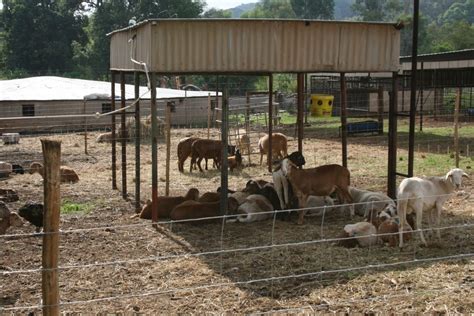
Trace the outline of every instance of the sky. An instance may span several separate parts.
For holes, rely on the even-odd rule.
[[[206,0],[207,6],[207,8],[211,8],[211,7],[219,9],[227,9],[232,8],[244,3],[248,3],[257,2],[257,0],[250,1],[242,0]]]

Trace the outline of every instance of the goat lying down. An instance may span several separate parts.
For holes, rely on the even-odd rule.
[[[391,217],[396,216],[396,205],[394,201],[385,194],[380,192],[375,192],[354,188],[356,187],[349,187],[349,192],[355,204],[354,208],[356,213],[361,216],[368,217],[371,211],[375,211],[380,212],[384,210],[389,213]]]
[[[416,214],[416,227],[412,228],[420,230],[420,236],[421,240],[426,247],[427,243],[422,230],[422,216],[424,212],[427,213],[430,224],[432,227],[434,217],[439,228],[440,218],[443,204],[451,197],[450,194],[461,187],[463,177],[470,178],[462,169],[456,168],[449,171],[445,176],[439,177],[413,177],[404,179],[400,184],[398,191],[398,214],[400,218],[399,243],[399,247],[403,247],[403,233],[407,224],[406,215],[415,212]],[[438,229],[436,232],[439,240],[441,240],[440,232]]]
[[[236,212],[237,216],[235,220],[230,220],[228,221],[250,222],[261,221],[272,218],[275,214],[274,215],[274,211],[280,209],[279,204],[278,196],[275,190],[271,184],[267,184],[260,188],[254,188],[253,194],[248,195],[243,202],[239,206]],[[248,183],[251,187],[253,183]]]

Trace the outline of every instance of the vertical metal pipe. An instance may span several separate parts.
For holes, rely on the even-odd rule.
[[[268,103],[269,109],[268,107],[269,115],[268,123],[269,135],[269,143],[267,160],[269,173],[270,172],[272,172],[272,165],[273,135],[273,76],[271,73],[268,78],[268,96],[269,100]]]
[[[459,168],[460,157],[459,156],[459,110],[460,112],[462,93],[462,89],[457,87],[456,96],[454,114],[454,144],[455,160],[455,164],[456,168]]]
[[[158,129],[157,120],[157,114],[156,91],[156,77],[155,73],[151,73],[150,79],[151,97],[150,104],[151,102],[151,114],[152,136],[151,138],[152,142],[152,149],[151,147],[152,160],[152,221],[153,223],[157,222],[158,218],[157,206],[158,192],[158,163],[157,140],[157,133]]]
[[[420,83],[420,122],[419,131],[422,132],[423,130],[423,116],[424,98],[424,88],[423,90],[424,84],[424,64],[425,63],[421,62]]]
[[[121,111],[121,130],[120,134],[121,146],[121,154],[122,188],[122,196],[124,199],[127,198],[127,176],[126,171],[127,173],[126,156],[126,142],[127,138],[126,123],[126,116],[125,111]],[[120,74],[120,78],[121,100],[121,108],[124,108],[126,106],[125,83],[125,73],[122,71]]]
[[[135,136],[135,204],[136,210],[140,208],[140,190],[141,176],[140,171],[141,163],[140,156],[141,134],[140,106],[139,100],[137,101],[139,97],[140,81],[140,73],[135,71],[134,76],[134,96],[136,101],[135,112],[135,131],[136,129]]]
[[[417,57],[418,35],[418,28],[419,6],[419,0],[414,0],[413,30],[412,49],[412,58],[411,81],[410,106],[409,131],[409,137],[408,160],[408,176],[411,177],[413,176],[414,162],[414,150],[415,136],[416,102],[416,89],[417,85],[416,81],[417,71]]]
[[[341,123],[341,133],[342,153],[342,165],[347,168],[347,97],[346,84],[345,73],[340,73],[340,87],[341,111],[340,115]]]
[[[382,85],[380,85],[378,89],[378,117],[379,129],[378,134],[381,135],[383,134],[383,123],[384,117],[383,119],[384,107],[384,89]]]
[[[387,195],[393,199],[397,198],[396,197],[396,180],[397,158],[397,128],[398,86],[398,74],[395,72],[393,72],[392,83],[392,87],[391,96],[389,104],[389,122],[388,145],[388,172]]]
[[[112,150],[111,155],[112,163],[111,161],[112,177],[112,189],[117,189],[117,185],[116,158],[116,118],[115,114],[111,114],[111,130],[112,128],[111,134],[112,142],[111,146]],[[111,110],[114,112],[116,108],[115,103],[116,96],[115,87],[115,73],[113,70],[111,73]]]
[[[298,73],[297,76],[297,128],[298,146],[298,150],[299,152],[303,152],[303,127],[304,121],[303,123],[304,111],[304,78],[305,74],[303,73]]]
[[[223,91],[221,118],[222,123],[221,124],[222,159],[221,168],[221,184],[220,207],[221,215],[226,215],[228,210],[227,206],[228,184],[228,126],[228,114],[229,100],[228,79],[226,79],[226,84]]]
[[[165,196],[169,196],[170,173],[170,156],[171,140],[170,136],[171,126],[171,110],[172,106],[174,106],[172,102],[170,102],[170,101],[166,103],[166,107],[165,111],[166,115],[165,119],[166,129],[166,163],[165,180],[166,178],[165,184],[166,182],[165,191]]]

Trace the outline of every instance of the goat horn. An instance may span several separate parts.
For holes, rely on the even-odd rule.
[[[464,172],[462,176],[468,178],[469,179],[470,178],[468,174]]]

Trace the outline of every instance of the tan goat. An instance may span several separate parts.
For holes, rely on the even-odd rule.
[[[287,156],[287,137],[280,133],[272,133],[272,157],[274,158],[281,159]],[[261,157],[260,158],[260,166],[262,163],[264,153],[268,155],[269,147],[269,135],[267,134],[259,139],[258,145]]]
[[[79,178],[77,174],[72,168],[65,166],[60,166],[60,174],[61,182],[64,183],[75,183],[79,181]],[[44,177],[44,168],[42,164],[38,162],[32,162],[29,171],[31,175],[32,174],[37,173]]]

